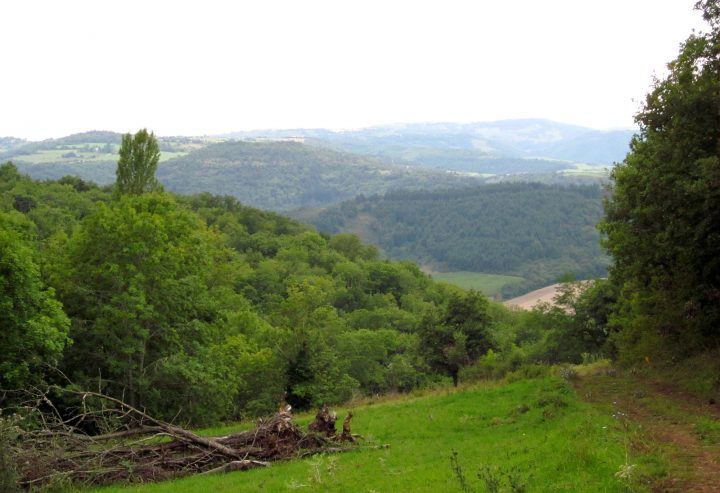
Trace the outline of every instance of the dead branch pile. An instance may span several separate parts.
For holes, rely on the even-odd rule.
[[[320,409],[308,432],[304,432],[293,422],[290,406],[285,406],[271,418],[259,420],[253,429],[220,437],[202,437],[184,428],[157,419],[117,399],[91,392],[82,392],[83,402],[90,397],[111,403],[116,414],[120,414],[126,424],[122,429],[99,435],[94,435],[82,432],[75,417],[72,425],[67,421],[44,424],[39,430],[23,432],[15,447],[16,462],[20,485],[27,488],[62,482],[98,484],[157,481],[186,475],[224,472],[268,466],[273,461],[326,452],[330,453],[347,451],[357,447],[343,443],[356,441],[349,428],[352,413],[347,414],[341,435],[335,432],[335,414],[325,406]]]

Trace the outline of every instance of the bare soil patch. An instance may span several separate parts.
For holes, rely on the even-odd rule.
[[[509,307],[516,307],[524,309],[531,309],[539,303],[544,302],[552,303],[553,299],[556,295],[561,284],[554,284],[506,301],[503,304]]]

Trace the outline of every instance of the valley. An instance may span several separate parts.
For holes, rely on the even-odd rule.
[[[720,0],[598,2],[589,9],[571,2],[175,2],[37,2],[2,2],[3,77],[0,128],[0,493],[393,492],[526,493],[718,493],[720,480]]]

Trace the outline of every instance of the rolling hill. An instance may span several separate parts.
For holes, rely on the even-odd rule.
[[[218,194],[232,195],[251,206],[278,211],[286,211],[303,207],[321,206],[340,202],[362,194],[368,195],[401,189],[431,189],[451,187],[463,187],[479,183],[477,178],[436,170],[419,169],[388,164],[380,159],[291,142],[263,142],[229,141],[210,145],[161,164],[157,174],[158,178],[168,189],[183,194],[207,191]]]
[[[362,197],[319,211],[303,211],[294,215],[327,233],[351,232],[376,245],[389,257],[397,259],[410,258],[435,271],[460,271],[500,274],[523,277],[524,281],[513,283],[502,290],[504,298],[555,282],[562,274],[571,273],[581,278],[606,275],[607,259],[601,250],[595,225],[602,215],[602,188],[589,186],[550,186],[538,184],[517,183],[513,184],[486,185],[458,190],[398,192],[368,198]]]
[[[103,185],[114,183],[119,147],[123,134],[107,131],[89,131],[55,139],[33,142],[10,138],[0,138],[0,164],[11,160],[19,170],[37,179],[58,179],[64,176],[72,175]],[[184,137],[160,137],[159,141],[161,152],[161,162],[180,156],[208,144],[209,140],[204,138]]]
[[[609,164],[624,157],[631,131],[605,132],[543,120],[511,120],[506,121],[464,124],[446,123],[402,124],[339,132],[319,129],[271,130],[238,133],[219,137],[164,137],[159,139],[162,153],[158,177],[168,189],[182,193],[211,192],[231,195],[250,205],[278,211],[327,206],[361,195],[381,194],[399,189],[426,190],[472,186],[484,182],[538,182],[556,184],[596,183],[606,179]],[[122,134],[105,131],[92,131],[39,142],[29,142],[8,137],[0,139],[0,162],[13,161],[18,169],[37,179],[55,179],[72,174],[102,185],[114,182],[118,147]]]

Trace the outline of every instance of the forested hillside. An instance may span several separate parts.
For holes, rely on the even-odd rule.
[[[171,190],[181,193],[207,192],[232,195],[248,205],[279,211],[332,204],[353,198],[358,194],[373,195],[401,189],[417,190],[466,186],[483,182],[532,181],[563,184],[580,183],[596,183],[607,178],[607,167],[579,164],[572,159],[579,149],[607,149],[607,135],[582,128],[542,121],[518,121],[470,125],[438,124],[417,125],[339,133],[321,130],[297,130],[298,135],[308,135],[308,145],[271,137],[257,138],[258,132],[241,134],[249,141],[229,141],[225,138],[189,137],[164,137],[158,139],[161,151],[158,179]],[[56,179],[71,175],[103,185],[112,183],[121,135],[115,132],[91,131],[38,142],[28,142],[7,137],[0,141],[0,162],[10,160],[22,171],[37,179]],[[530,151],[541,150],[548,146],[572,149],[561,159],[539,157]],[[580,138],[596,139],[591,146],[578,142]],[[623,134],[609,148],[619,150]],[[282,131],[268,131],[268,135],[283,134]]]
[[[340,202],[361,194],[372,194],[399,189],[415,189],[464,186],[478,182],[474,178],[433,170],[418,170],[389,164],[375,158],[351,154],[290,142],[255,142],[233,141],[211,145],[180,158],[163,163],[158,170],[158,178],[170,190],[180,193],[196,193],[204,191],[234,196],[246,204],[265,209],[285,211],[303,207],[323,205]]]
[[[526,282],[515,285],[504,294],[509,295],[553,282],[564,273],[573,273],[579,277],[600,277],[606,275],[607,258],[602,253],[599,243],[600,236],[595,227],[602,214],[602,188],[589,186],[573,187],[549,186],[537,184],[518,183],[514,184],[488,185],[461,190],[394,192],[382,196],[360,197],[305,218],[322,231],[331,232],[350,231],[377,245],[393,259],[409,258],[439,270],[468,271],[516,275],[525,278]]]
[[[492,355],[484,371],[507,372],[526,360],[577,360],[589,341],[568,335],[579,330],[561,309],[537,327],[529,318],[520,340],[513,315],[477,293],[434,282],[412,262],[391,262],[380,258],[375,248],[346,233],[328,237],[280,215],[243,206],[234,197],[206,194],[178,196],[159,190],[151,174],[143,175],[146,188],[125,180],[134,165],[121,157],[116,186],[102,188],[73,176],[40,183],[20,174],[10,162],[0,167],[0,259],[3,275],[1,287],[0,380],[1,389],[21,389],[47,382],[96,389],[165,418],[209,422],[267,413],[283,399],[300,408],[348,400],[353,394],[411,390],[450,376],[456,384],[463,369],[493,349],[508,357]],[[438,205],[450,199],[449,191],[429,195]],[[137,145],[152,141],[143,130],[134,136]],[[592,198],[597,191],[582,188],[575,193]],[[395,196],[400,202],[416,197],[405,191]],[[512,187],[493,187],[494,192],[512,193]],[[13,393],[0,395],[7,402],[13,402]],[[529,344],[522,354],[515,345]],[[590,348],[602,342],[591,338]],[[577,212],[577,203],[565,203]]]
[[[0,254],[3,276],[0,291],[3,351],[0,360],[0,389],[17,389],[47,381],[65,383],[51,367],[57,365],[77,386],[102,390],[163,417],[205,422],[269,413],[283,397],[300,407],[347,400],[354,393],[412,389],[440,377],[422,356],[419,333],[421,322],[430,308],[440,310],[448,303],[469,303],[468,313],[480,313],[480,329],[486,325],[487,301],[435,283],[412,263],[392,263],[379,258],[376,249],[349,235],[327,237],[282,216],[242,206],[235,198],[205,194],[183,197],[162,193],[120,194],[71,177],[52,182],[37,182],[19,174],[11,163],[0,167]]]

